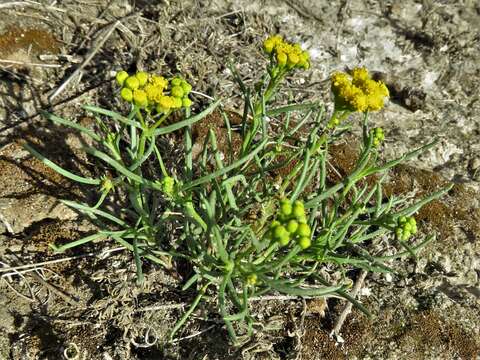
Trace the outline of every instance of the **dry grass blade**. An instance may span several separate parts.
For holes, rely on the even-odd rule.
[[[80,75],[81,71],[87,66],[92,59],[102,47],[104,43],[108,40],[120,23],[120,21],[116,21],[116,22],[112,24],[98,43],[92,50],[81,65],[61,84],[49,98],[50,102],[61,93],[68,85],[73,79]]]

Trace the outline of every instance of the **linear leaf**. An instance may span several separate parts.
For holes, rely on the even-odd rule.
[[[62,175],[68,178],[77,182],[92,185],[99,185],[102,181],[99,179],[95,179],[82,177],[74,174],[64,169],[45,157],[28,144],[24,143],[23,147],[33,155],[47,166],[51,168]]]

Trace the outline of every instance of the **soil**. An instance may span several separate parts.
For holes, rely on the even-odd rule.
[[[477,359],[480,355],[480,97],[480,5],[474,1],[332,1],[318,0],[270,1],[157,1],[115,2],[103,0],[66,1],[58,2],[7,2],[0,4],[0,270],[29,264],[51,262],[37,267],[37,271],[0,273],[0,359],[368,359]],[[21,147],[26,140],[62,167],[84,176],[96,176],[100,167],[80,150],[86,139],[64,128],[52,125],[40,115],[45,110],[92,127],[93,120],[80,107],[89,104],[119,109],[123,106],[116,100],[113,74],[120,69],[156,71],[169,76],[181,72],[200,94],[194,95],[194,113],[211,101],[203,95],[223,97],[225,109],[238,110],[238,91],[227,65],[232,59],[246,85],[252,85],[261,78],[264,64],[259,45],[267,35],[278,32],[303,45],[312,55],[311,71],[293,73],[278,100],[290,99],[325,102],[330,112],[329,73],[364,65],[387,83],[393,98],[383,111],[371,115],[373,125],[383,127],[386,138],[381,155],[387,160],[439,137],[439,145],[391,171],[384,188],[386,196],[405,194],[411,197],[422,197],[452,182],[456,185],[446,196],[423,207],[415,217],[423,234],[436,233],[438,238],[427,245],[416,262],[408,259],[391,262],[397,274],[369,274],[359,296],[373,315],[370,319],[354,310],[342,328],[341,337],[330,337],[334,322],[345,303],[331,297],[324,302],[264,300],[255,310],[263,325],[240,349],[229,345],[221,320],[209,310],[208,303],[199,309],[174,343],[166,343],[166,335],[195,294],[183,292],[180,273],[146,264],[144,287],[136,287],[133,257],[110,242],[93,243],[54,255],[48,244],[70,242],[95,231],[95,226],[58,201],[63,198],[92,202],[99,197],[93,189],[71,183],[34,158]],[[349,174],[357,154],[354,140],[362,132],[356,117],[352,118],[351,138],[331,147],[330,181],[338,173]],[[194,130],[199,152],[209,128],[214,128],[221,148],[227,145],[221,117],[216,112]],[[51,97],[96,47],[98,51],[80,73],[59,95]],[[99,42],[118,19],[120,23],[103,45]],[[175,147],[169,156],[175,159]]]

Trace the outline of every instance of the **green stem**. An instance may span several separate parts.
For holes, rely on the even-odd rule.
[[[278,242],[273,242],[262,255],[255,260],[253,262],[254,265],[258,265],[260,264],[268,258],[272,253],[274,251],[278,248]]]
[[[133,250],[135,261],[136,267],[137,281],[137,285],[141,285],[144,281],[144,277],[142,269],[142,263],[139,252],[138,243],[138,242],[136,235],[133,239]]]
[[[242,154],[245,154],[249,148],[253,139],[259,128],[261,123],[261,119],[262,111],[263,104],[267,104],[275,93],[278,86],[281,82],[283,78],[286,73],[286,69],[280,69],[278,75],[270,78],[269,82],[261,100],[256,102],[253,112],[252,126],[248,128],[243,145],[242,150]]]
[[[184,207],[187,215],[197,222],[198,225],[205,231],[207,231],[208,227],[204,220],[203,220],[194,208],[193,203],[190,201],[186,203],[185,202]]]
[[[204,295],[208,287],[212,283],[207,283],[207,284],[203,286],[193,301],[190,307],[176,324],[172,330],[170,334],[170,340],[172,340],[175,333],[179,330],[196,308],[198,305],[201,299]]]
[[[145,152],[145,148],[147,137],[146,131],[143,131],[141,136],[137,154],[137,159],[141,159],[143,156]],[[152,137],[151,141],[155,141],[154,137],[153,139]],[[140,166],[138,169],[140,173]]]
[[[162,124],[172,112],[171,110],[170,110],[160,117],[160,118],[150,129],[149,127],[149,132],[153,134],[154,130]]]

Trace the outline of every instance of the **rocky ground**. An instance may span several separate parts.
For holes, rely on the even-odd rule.
[[[477,359],[480,353],[480,96],[480,5],[475,1],[339,1],[307,0],[285,1],[140,1],[68,0],[60,2],[7,1],[0,4],[0,359],[57,359],[61,358],[106,359]],[[386,108],[372,117],[374,124],[384,128],[386,139],[384,155],[387,159],[439,137],[439,145],[408,164],[396,168],[389,176],[388,192],[421,196],[454,181],[455,186],[445,197],[428,205],[416,216],[425,234],[435,230],[438,239],[427,246],[417,262],[406,260],[393,263],[400,275],[368,275],[359,298],[375,314],[371,320],[356,312],[347,318],[340,338],[329,338],[333,323],[344,304],[334,299],[327,300],[328,308],[316,301],[265,301],[257,309],[265,327],[239,349],[228,346],[222,325],[203,308],[174,343],[165,345],[165,336],[192,295],[182,293],[178,273],[148,267],[145,287],[136,288],[133,258],[110,243],[91,244],[60,255],[52,255],[47,244],[77,239],[92,229],[91,223],[57,201],[62,198],[83,199],[95,196],[88,189],[72,184],[31,157],[20,145],[26,140],[66,168],[85,174],[96,171],[95,163],[79,150],[82,139],[77,134],[49,124],[38,115],[42,109],[88,124],[80,106],[88,103],[115,108],[113,74],[120,69],[145,69],[166,74],[183,73],[199,93],[226,98],[227,107],[235,109],[238,93],[225,63],[233,59],[247,85],[259,78],[264,65],[259,44],[269,34],[278,32],[299,43],[312,54],[312,69],[288,78],[294,98],[330,101],[328,74],[360,65],[368,67],[387,83],[393,98]],[[356,152],[349,141],[334,147],[332,163],[340,172],[348,173]],[[194,111],[202,108],[209,100],[198,94]],[[28,264],[37,264],[36,271],[25,271]]]

